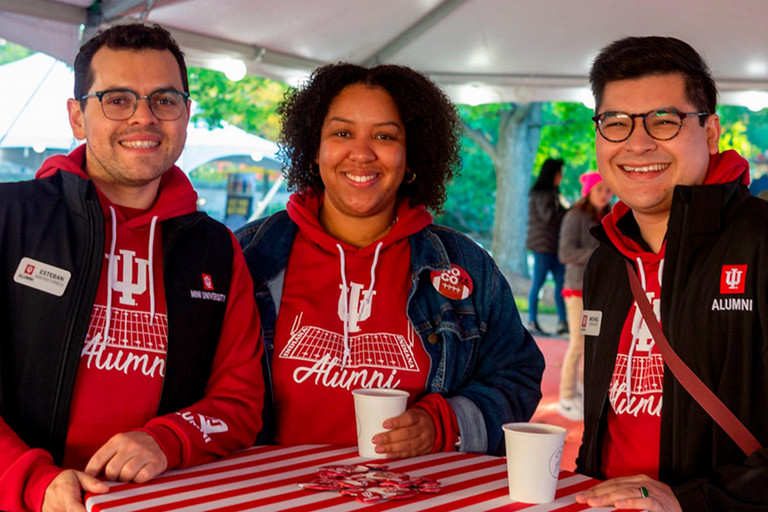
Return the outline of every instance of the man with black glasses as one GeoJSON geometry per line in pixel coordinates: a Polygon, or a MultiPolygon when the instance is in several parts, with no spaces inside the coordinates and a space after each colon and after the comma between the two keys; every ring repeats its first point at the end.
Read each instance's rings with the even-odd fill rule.
{"type": "Polygon", "coordinates": [[[228,229],[196,210],[196,194],[186,176],[174,163],[183,149],[189,117],[189,91],[183,54],[168,32],[161,27],[134,24],[111,27],[83,45],[75,61],[75,98],[67,103],[74,136],[87,142],[68,155],[48,159],[33,181],[0,185],[0,265],[4,277],[0,284],[0,485],[0,510],[82,510],[82,491],[107,492],[98,475],[111,480],[146,482],[169,468],[190,466],[251,445],[260,427],[264,388],[260,364],[259,319],[253,298],[251,280],[236,240],[228,229]]]}
{"type": "Polygon", "coordinates": [[[768,443],[768,279],[768,203],[752,197],[748,190],[749,164],[733,150],[719,152],[720,123],[715,111],[717,91],[708,67],[695,50],[680,40],[664,37],[633,37],[616,41],[602,50],[592,65],[590,79],[596,102],[596,149],[599,174],[620,200],[593,233],[602,242],[587,266],[584,285],[585,367],[585,431],[577,465],[579,471],[607,481],[577,496],[578,503],[655,511],[766,510],[768,506],[768,450],[759,447],[768,443]],[[730,436],[705,410],[715,409],[696,387],[675,362],[675,353],[716,399],[744,426],[748,436],[730,436]]]}

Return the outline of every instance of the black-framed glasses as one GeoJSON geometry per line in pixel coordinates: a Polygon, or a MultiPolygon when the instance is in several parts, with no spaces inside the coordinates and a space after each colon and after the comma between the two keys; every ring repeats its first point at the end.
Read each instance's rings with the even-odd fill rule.
{"type": "Polygon", "coordinates": [[[684,119],[688,117],[699,117],[711,115],[707,112],[687,113],[670,110],[655,110],[640,114],[631,114],[623,112],[605,112],[592,118],[601,136],[608,141],[617,143],[627,140],[633,132],[635,124],[635,118],[642,118],[644,128],[648,135],[654,139],[664,141],[672,139],[680,132],[684,119]]]}
{"type": "Polygon", "coordinates": [[[99,91],[79,97],[81,101],[95,96],[100,102],[103,113],[108,119],[119,121],[130,119],[136,111],[139,100],[143,99],[147,100],[152,113],[157,119],[165,121],[172,121],[180,118],[186,109],[189,94],[173,89],[163,89],[155,91],[145,96],[140,95],[135,91],[128,89],[110,89],[112,90],[99,91]]]}

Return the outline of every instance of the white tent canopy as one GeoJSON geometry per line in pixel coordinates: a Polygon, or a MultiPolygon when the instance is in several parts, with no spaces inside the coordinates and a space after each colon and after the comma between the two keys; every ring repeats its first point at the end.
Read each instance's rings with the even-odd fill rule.
{"type": "Polygon", "coordinates": [[[65,64],[44,54],[36,54],[0,67],[0,81],[3,85],[3,94],[0,94],[0,147],[7,148],[33,147],[39,152],[46,148],[61,149],[69,149],[75,143],[69,123],[66,104],[67,99],[72,97],[73,73],[65,64]]]}
{"type": "Polygon", "coordinates": [[[211,129],[201,126],[189,125],[185,148],[177,162],[178,166],[188,172],[204,163],[220,158],[243,155],[250,157],[255,165],[274,170],[281,170],[281,163],[278,159],[278,146],[274,142],[246,132],[223,121],[223,127],[211,129]]]}
{"type": "MultiPolygon", "coordinates": [[[[73,137],[67,114],[66,101],[73,96],[74,73],[63,63],[49,56],[39,53],[0,67],[0,83],[9,85],[0,96],[0,148],[22,148],[31,147],[40,152],[44,149],[68,150],[78,143],[73,137]]],[[[281,165],[277,157],[278,147],[275,143],[244,131],[225,122],[222,127],[210,130],[203,126],[189,125],[185,148],[177,163],[183,169],[188,172],[208,161],[233,156],[250,156],[256,165],[279,171],[281,165]]]]}
{"type": "Polygon", "coordinates": [[[768,33],[765,29],[766,0],[580,0],[390,0],[386,2],[347,0],[100,0],[0,0],[0,37],[51,53],[71,63],[79,43],[79,28],[82,23],[88,35],[101,25],[132,18],[160,23],[169,28],[184,47],[191,65],[218,68],[223,57],[242,60],[251,73],[294,83],[319,64],[342,60],[367,64],[400,62],[432,75],[456,101],[467,103],[557,100],[585,100],[589,64],[599,49],[611,40],[628,35],[672,35],[688,41],[705,55],[719,84],[723,103],[740,104],[764,100],[768,86],[768,33]]]}

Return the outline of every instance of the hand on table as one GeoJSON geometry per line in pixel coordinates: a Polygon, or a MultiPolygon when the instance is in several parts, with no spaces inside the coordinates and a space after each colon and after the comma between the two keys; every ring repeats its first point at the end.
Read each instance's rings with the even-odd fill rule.
{"type": "Polygon", "coordinates": [[[128,432],[115,435],[100,448],[96,452],[89,461],[84,472],[92,476],[96,476],[103,471],[108,480],[119,480],[124,482],[133,481],[139,483],[147,482],[167,469],[167,458],[157,442],[148,434],[144,432],[128,432]]]}
{"type": "Polygon", "coordinates": [[[617,478],[605,481],[586,491],[578,493],[575,498],[577,503],[587,504],[593,507],[602,507],[611,506],[622,509],[634,509],[647,510],[651,512],[681,512],[682,510],[677,499],[669,486],[644,475],[617,478]],[[646,489],[648,496],[644,498],[642,488],[646,489]]]}
{"type": "Polygon", "coordinates": [[[383,426],[392,430],[377,434],[372,438],[377,453],[386,453],[388,458],[404,458],[431,453],[436,437],[436,428],[430,415],[421,408],[412,408],[400,415],[384,421],[383,426]]]}
{"type": "Polygon", "coordinates": [[[48,486],[44,495],[42,509],[43,512],[85,512],[82,496],[82,492],[86,491],[100,494],[108,491],[108,486],[94,477],[83,472],[72,470],[65,470],[55,477],[48,486]]]}

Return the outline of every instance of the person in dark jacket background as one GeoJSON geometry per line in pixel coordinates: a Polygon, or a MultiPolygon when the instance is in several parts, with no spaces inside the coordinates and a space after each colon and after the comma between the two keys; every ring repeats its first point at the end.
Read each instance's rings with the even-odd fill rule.
{"type": "Polygon", "coordinates": [[[529,319],[528,330],[535,335],[548,335],[541,328],[538,322],[538,307],[539,293],[549,272],[553,275],[555,286],[554,298],[558,319],[557,334],[563,335],[568,333],[565,305],[562,295],[565,267],[558,259],[558,242],[561,223],[566,211],[559,198],[559,185],[561,181],[564,162],[560,159],[548,158],[542,165],[539,175],[529,193],[529,212],[526,248],[532,252],[534,261],[533,276],[529,296],[529,319]]]}

